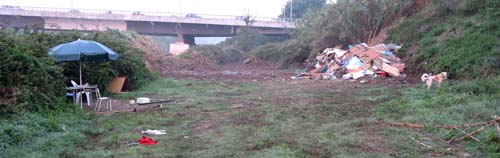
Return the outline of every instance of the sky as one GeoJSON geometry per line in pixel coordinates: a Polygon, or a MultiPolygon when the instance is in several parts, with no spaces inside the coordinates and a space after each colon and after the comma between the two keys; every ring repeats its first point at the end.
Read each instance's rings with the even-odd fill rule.
{"type": "Polygon", "coordinates": [[[288,0],[0,0],[0,5],[24,6],[37,7],[66,8],[84,9],[115,10],[140,11],[165,12],[171,12],[187,14],[191,13],[198,14],[229,15],[246,15],[248,11],[252,16],[263,17],[277,17],[288,0]]]}

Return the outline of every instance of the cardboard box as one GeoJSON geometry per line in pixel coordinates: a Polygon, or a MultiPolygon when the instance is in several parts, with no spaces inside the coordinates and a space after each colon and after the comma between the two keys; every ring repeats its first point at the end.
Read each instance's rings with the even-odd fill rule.
{"type": "Polygon", "coordinates": [[[126,79],[126,77],[116,77],[114,78],[110,81],[106,87],[106,91],[107,91],[111,93],[120,93],[126,79]]]}

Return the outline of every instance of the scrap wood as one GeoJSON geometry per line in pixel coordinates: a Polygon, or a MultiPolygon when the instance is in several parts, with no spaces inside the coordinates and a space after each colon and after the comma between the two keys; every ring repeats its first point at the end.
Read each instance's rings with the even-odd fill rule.
{"type": "Polygon", "coordinates": [[[399,63],[402,61],[400,59],[395,57],[382,54],[379,54],[380,57],[390,61],[390,62],[399,63]]]}
{"type": "Polygon", "coordinates": [[[398,68],[392,66],[385,63],[382,63],[382,70],[388,73],[392,76],[400,76],[400,73],[398,68]]]}
{"type": "Polygon", "coordinates": [[[406,64],[400,63],[395,63],[391,66],[393,66],[399,69],[400,72],[404,71],[405,65],[406,64]]]}
{"type": "Polygon", "coordinates": [[[327,74],[331,73],[340,68],[341,67],[336,64],[332,65],[334,66],[330,66],[326,72],[327,74]]]}
{"type": "Polygon", "coordinates": [[[496,125],[497,132],[498,132],[497,136],[500,140],[500,127],[499,123],[500,121],[500,117],[498,115],[494,115],[493,117],[495,125],[496,125]]]}
{"type": "Polygon", "coordinates": [[[421,128],[425,127],[423,125],[410,123],[405,122],[401,122],[399,123],[387,123],[390,125],[397,126],[406,127],[417,128],[421,128]]]}
{"type": "Polygon", "coordinates": [[[481,122],[477,123],[467,124],[459,126],[449,125],[444,125],[436,126],[436,128],[446,128],[450,129],[459,128],[472,127],[482,125],[483,125],[493,122],[491,121],[484,121],[486,122],[481,122]]]}
{"type": "Polygon", "coordinates": [[[379,58],[378,58],[374,60],[373,61],[373,65],[380,69],[382,68],[382,66],[383,60],[379,58]]]}
{"type": "MultiPolygon", "coordinates": [[[[463,136],[458,138],[455,137],[449,140],[448,143],[454,142],[462,140],[466,138],[470,138],[478,142],[480,142],[481,141],[472,135],[476,134],[481,131],[494,124],[495,124],[499,136],[500,138],[500,125],[498,124],[500,121],[500,117],[496,116],[495,114],[492,121],[481,122],[479,123],[467,124],[460,126],[447,125],[433,126],[436,128],[454,129],[459,131],[466,135],[463,136]],[[464,130],[458,129],[461,128],[468,128],[476,126],[480,126],[481,125],[485,125],[480,128],[470,133],[466,133],[464,130]]],[[[404,127],[419,128],[423,128],[424,126],[425,125],[404,122],[401,122],[397,123],[388,123],[389,125],[396,126],[404,127]]]]}
{"type": "MultiPolygon", "coordinates": [[[[478,142],[480,142],[480,140],[471,135],[468,137],[478,142]]],[[[467,134],[465,131],[455,127],[454,129],[461,132],[463,134],[467,134]]],[[[448,143],[451,143],[456,137],[453,138],[448,141],[448,143]]]]}
{"type": "Polygon", "coordinates": [[[432,149],[432,147],[419,141],[414,138],[410,136],[409,135],[410,138],[419,144],[426,147],[430,149],[432,149]]]}
{"type": "Polygon", "coordinates": [[[493,123],[489,123],[491,124],[488,124],[480,128],[475,131],[465,135],[466,136],[463,136],[459,138],[450,140],[449,142],[458,141],[462,140],[463,139],[471,136],[483,130],[492,125],[493,125],[493,123]]]}
{"type": "MultiPolygon", "coordinates": [[[[460,128],[471,127],[488,124],[489,123],[493,123],[493,121],[486,121],[484,122],[474,123],[470,124],[460,125],[459,126],[453,125],[445,125],[433,126],[436,128],[442,128],[451,129],[460,128]]],[[[397,122],[395,123],[388,123],[389,125],[405,127],[419,128],[423,128],[425,126],[421,124],[410,123],[406,122],[397,122]]]]}
{"type": "Polygon", "coordinates": [[[365,54],[365,55],[369,57],[369,61],[371,61],[380,56],[381,54],[375,51],[375,50],[370,49],[366,51],[365,54]]]}

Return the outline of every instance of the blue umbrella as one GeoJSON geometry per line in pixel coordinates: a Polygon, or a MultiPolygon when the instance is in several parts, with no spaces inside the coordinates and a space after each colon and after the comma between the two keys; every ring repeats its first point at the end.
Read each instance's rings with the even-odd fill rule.
{"type": "Polygon", "coordinates": [[[94,41],[82,40],[78,39],[78,40],[71,42],[61,44],[50,49],[49,54],[50,56],[54,57],[56,61],[62,62],[67,61],[79,61],[80,85],[82,84],[81,66],[81,62],[90,61],[102,61],[117,60],[120,55],[109,48],[100,43],[94,41]]]}

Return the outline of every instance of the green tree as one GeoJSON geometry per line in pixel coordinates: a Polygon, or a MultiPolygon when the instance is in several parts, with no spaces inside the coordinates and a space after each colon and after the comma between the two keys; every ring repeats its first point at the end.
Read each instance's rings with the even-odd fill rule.
{"type": "Polygon", "coordinates": [[[301,18],[305,15],[308,10],[313,9],[320,9],[326,4],[326,0],[290,0],[292,1],[288,1],[284,9],[278,18],[289,18],[290,16],[290,9],[292,8],[292,18],[301,18]]]}

